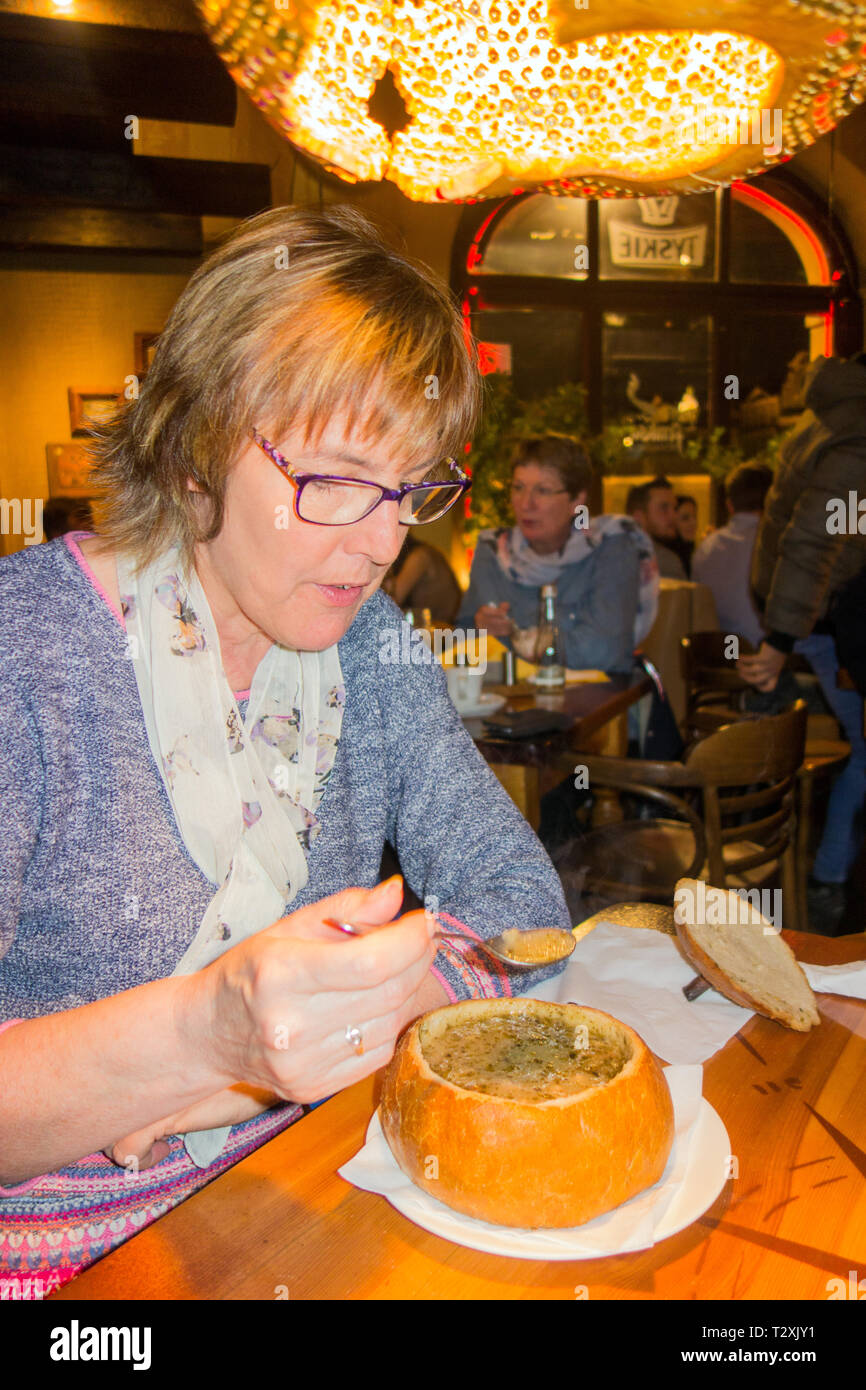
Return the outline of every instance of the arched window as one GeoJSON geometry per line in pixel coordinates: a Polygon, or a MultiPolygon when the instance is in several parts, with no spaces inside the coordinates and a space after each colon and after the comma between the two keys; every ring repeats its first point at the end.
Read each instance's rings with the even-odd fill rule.
{"type": "Polygon", "coordinates": [[[733,426],[742,436],[783,425],[802,408],[803,375],[809,360],[821,354],[849,355],[860,349],[862,320],[853,258],[841,232],[791,174],[784,170],[707,194],[590,201],[536,193],[466,208],[456,239],[452,280],[482,348],[482,369],[511,371],[519,395],[529,398],[568,380],[586,385],[589,424],[593,432],[625,416],[705,427],[733,426]]]}

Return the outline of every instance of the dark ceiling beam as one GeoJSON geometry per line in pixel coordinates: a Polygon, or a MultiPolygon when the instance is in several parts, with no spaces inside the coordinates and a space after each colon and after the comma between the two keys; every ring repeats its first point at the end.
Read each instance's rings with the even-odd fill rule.
{"type": "Polygon", "coordinates": [[[192,0],[75,0],[74,15],[65,15],[56,8],[53,0],[0,0],[0,12],[42,16],[60,22],[89,22],[172,31],[201,32],[202,25],[192,0]]]}
{"type": "Polygon", "coordinates": [[[60,127],[64,118],[95,121],[101,126],[116,126],[122,139],[125,116],[233,126],[236,112],[237,88],[205,35],[52,20],[0,12],[0,130],[8,140],[10,125],[17,129],[37,112],[43,123],[50,116],[60,127]]]}
{"type": "Polygon", "coordinates": [[[135,212],[157,212],[201,216],[247,217],[269,206],[271,201],[270,176],[267,165],[154,157],[102,151],[21,148],[0,145],[0,204],[52,208],[80,205],[119,209],[135,212]]]}
{"type": "Polygon", "coordinates": [[[138,255],[201,256],[203,248],[200,218],[154,213],[132,213],[89,207],[67,208],[57,211],[41,208],[0,207],[0,251],[27,252],[52,251],[131,253],[138,255]]]}

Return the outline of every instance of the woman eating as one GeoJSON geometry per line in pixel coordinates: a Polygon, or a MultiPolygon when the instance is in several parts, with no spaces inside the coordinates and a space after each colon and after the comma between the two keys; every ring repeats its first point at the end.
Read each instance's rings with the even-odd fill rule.
{"type": "Polygon", "coordinates": [[[600,516],[590,521],[587,506],[592,473],[591,462],[579,443],[567,436],[551,434],[524,440],[518,446],[512,462],[511,497],[516,526],[480,532],[471,569],[469,586],[458,616],[458,625],[488,630],[528,660],[532,658],[541,587],[550,583],[557,586],[557,612],[566,665],[578,669],[598,669],[612,674],[632,670],[634,646],[644,638],[654,622],[658,598],[658,569],[651,541],[636,523],[625,517],[600,516]]]}
{"type": "MultiPolygon", "coordinates": [[[[96,526],[0,561],[0,698],[2,705],[0,867],[0,1204],[0,1267],[64,1281],[299,1117],[308,1106],[381,1068],[410,1019],[456,999],[513,992],[508,971],[431,939],[443,912],[483,938],[512,925],[570,925],[558,881],[543,848],[464,733],[438,664],[386,664],[383,638],[401,625],[400,611],[378,589],[409,527],[437,519],[464,494],[468,482],[453,461],[474,429],[479,380],[451,297],[426,269],[406,262],[352,209],[273,209],[239,226],[190,280],[168,321],[139,397],[95,441],[96,526]],[[384,845],[393,846],[408,884],[430,910],[401,915],[402,880],[378,881],[384,845]],[[345,936],[331,922],[359,925],[360,937],[345,936]],[[430,375],[438,377],[438,399],[424,396],[430,375]]],[[[519,977],[523,989],[555,971],[550,968],[519,977]]]]}

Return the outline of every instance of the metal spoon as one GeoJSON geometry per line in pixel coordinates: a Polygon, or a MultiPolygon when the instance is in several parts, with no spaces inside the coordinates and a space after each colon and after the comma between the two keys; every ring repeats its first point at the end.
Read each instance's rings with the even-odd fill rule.
{"type": "MultiPolygon", "coordinates": [[[[515,969],[535,969],[542,965],[556,963],[566,959],[575,949],[576,941],[572,933],[564,929],[552,928],[532,928],[518,932],[522,942],[531,937],[544,935],[549,941],[552,935],[561,939],[562,952],[552,961],[548,959],[530,959],[518,958],[508,953],[505,933],[491,938],[479,939],[459,930],[447,929],[436,932],[433,939],[446,939],[452,937],[465,940],[497,960],[515,969]]],[[[333,919],[324,919],[324,923],[349,935],[358,936],[366,934],[361,928],[333,919]]]]}

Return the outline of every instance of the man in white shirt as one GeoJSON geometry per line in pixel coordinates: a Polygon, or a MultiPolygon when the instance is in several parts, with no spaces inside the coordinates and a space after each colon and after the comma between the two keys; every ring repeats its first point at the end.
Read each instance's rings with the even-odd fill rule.
{"type": "Polygon", "coordinates": [[[733,470],[725,480],[726,504],[730,519],[727,525],[714,532],[701,543],[694,555],[692,563],[692,580],[707,585],[713,595],[722,632],[744,636],[757,650],[765,635],[750,592],[750,574],[752,554],[765,498],[773,479],[772,471],[763,465],[744,463],[733,470]]]}

